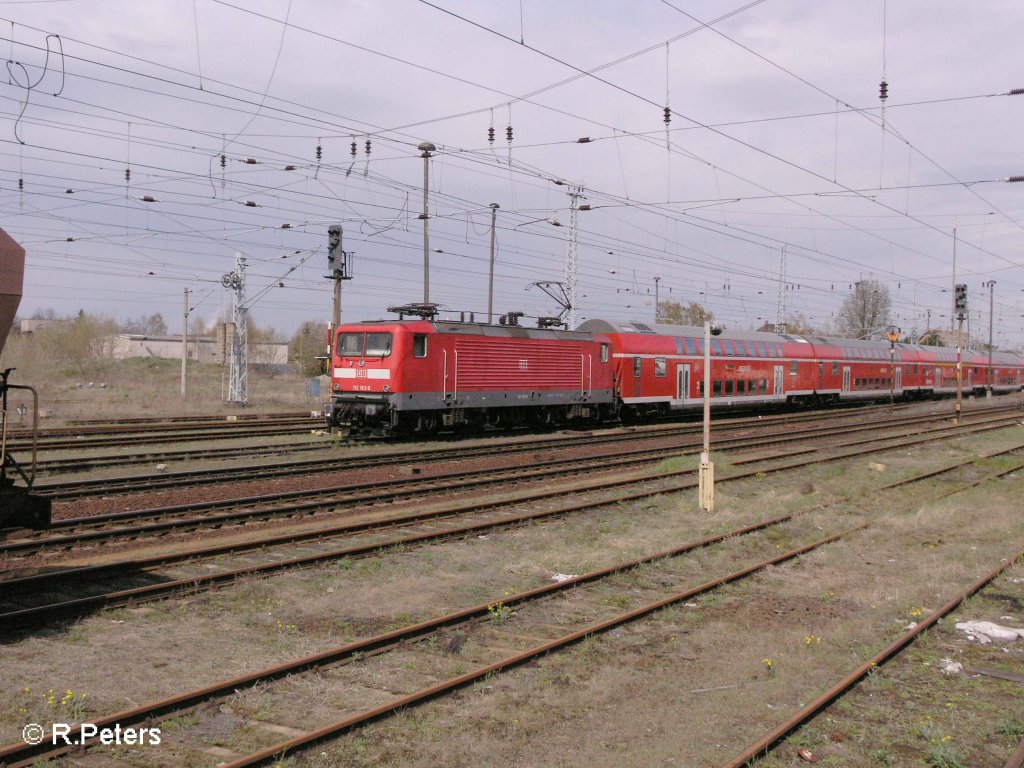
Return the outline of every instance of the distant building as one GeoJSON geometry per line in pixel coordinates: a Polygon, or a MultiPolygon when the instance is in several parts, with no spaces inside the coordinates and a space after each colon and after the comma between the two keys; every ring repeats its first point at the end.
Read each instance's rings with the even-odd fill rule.
{"type": "Polygon", "coordinates": [[[19,325],[19,332],[26,334],[33,333],[47,328],[62,325],[66,325],[68,321],[59,319],[46,319],[31,318],[27,319],[21,319],[19,325]]]}
{"type": "MultiPolygon", "coordinates": [[[[141,357],[151,357],[181,360],[182,351],[182,336],[149,336],[138,334],[121,334],[113,339],[113,358],[118,359],[141,357]]],[[[229,360],[234,328],[229,324],[220,324],[215,337],[189,337],[187,341],[187,358],[192,361],[220,364],[226,364],[229,360]]],[[[286,365],[288,361],[288,344],[283,342],[250,343],[248,357],[250,364],[286,365]]]]}

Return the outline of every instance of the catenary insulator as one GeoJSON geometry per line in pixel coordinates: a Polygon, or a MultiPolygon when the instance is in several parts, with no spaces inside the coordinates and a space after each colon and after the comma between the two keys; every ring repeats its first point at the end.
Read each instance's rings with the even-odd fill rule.
{"type": "Polygon", "coordinates": [[[370,155],[372,146],[371,139],[367,138],[364,145],[365,153],[366,155],[370,155]]]}
{"type": "Polygon", "coordinates": [[[488,143],[493,144],[495,140],[495,130],[493,126],[488,128],[488,143]]]}
{"type": "Polygon", "coordinates": [[[507,141],[511,143],[513,139],[513,127],[509,124],[506,129],[506,137],[507,141]]]}
{"type": "Polygon", "coordinates": [[[222,170],[226,168],[226,155],[222,153],[220,156],[220,166],[222,170]]]}
{"type": "Polygon", "coordinates": [[[355,158],[357,154],[357,142],[353,139],[350,146],[350,152],[352,157],[355,158]]]}
{"type": "Polygon", "coordinates": [[[879,96],[880,100],[884,102],[888,96],[888,84],[885,80],[881,80],[879,88],[879,96]]]}
{"type": "Polygon", "coordinates": [[[317,161],[319,162],[322,158],[322,147],[319,143],[316,147],[315,156],[317,161]]]}
{"type": "Polygon", "coordinates": [[[666,125],[670,124],[671,120],[671,110],[667,105],[663,109],[663,120],[666,125]]]}

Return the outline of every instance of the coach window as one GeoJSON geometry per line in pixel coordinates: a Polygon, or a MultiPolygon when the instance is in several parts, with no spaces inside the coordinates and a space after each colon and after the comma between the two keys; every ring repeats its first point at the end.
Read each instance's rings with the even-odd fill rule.
{"type": "Polygon", "coordinates": [[[665,358],[655,358],[655,377],[665,377],[667,373],[667,364],[665,358]]]}
{"type": "Polygon", "coordinates": [[[722,392],[722,380],[714,380],[712,388],[712,397],[716,397],[721,396],[722,392]]]}
{"type": "Polygon", "coordinates": [[[419,358],[425,358],[427,355],[427,334],[414,334],[413,345],[413,356],[419,358]]]}
{"type": "Polygon", "coordinates": [[[686,338],[685,340],[686,350],[687,354],[693,355],[698,354],[697,346],[694,338],[686,338]]]}
{"type": "Polygon", "coordinates": [[[642,358],[636,357],[634,359],[634,377],[641,377],[642,363],[642,358]]]}
{"type": "Polygon", "coordinates": [[[760,379],[760,394],[764,395],[768,395],[768,383],[767,379],[760,379]]]}
{"type": "Polygon", "coordinates": [[[721,344],[719,340],[713,339],[711,342],[711,352],[712,354],[721,356],[723,353],[721,344]]]}
{"type": "Polygon", "coordinates": [[[790,374],[795,376],[798,372],[798,364],[796,360],[792,360],[790,364],[790,374]]]}
{"type": "Polygon", "coordinates": [[[832,375],[838,375],[839,371],[839,363],[835,360],[832,364],[831,369],[832,375]]]}
{"type": "Polygon", "coordinates": [[[600,351],[600,358],[602,363],[608,362],[609,358],[609,345],[606,343],[602,343],[600,351]]]}
{"type": "Polygon", "coordinates": [[[728,397],[733,394],[734,384],[733,380],[725,380],[725,393],[728,397]]]}
{"type": "Polygon", "coordinates": [[[767,357],[767,353],[766,348],[764,342],[756,342],[757,355],[761,357],[767,357]]]}

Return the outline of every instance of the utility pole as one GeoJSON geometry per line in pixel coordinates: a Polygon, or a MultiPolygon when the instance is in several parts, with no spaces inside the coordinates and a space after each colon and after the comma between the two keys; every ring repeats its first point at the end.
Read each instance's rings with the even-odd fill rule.
{"type": "Polygon", "coordinates": [[[491,203],[490,206],[492,214],[490,246],[489,272],[488,295],[488,324],[493,323],[493,294],[496,236],[496,213],[500,206],[496,203],[491,203]]]}
{"type": "Polygon", "coordinates": [[[890,325],[885,334],[890,342],[890,411],[894,405],[894,396],[896,369],[894,344],[900,339],[901,329],[890,325]]]}
{"type": "Polygon", "coordinates": [[[777,333],[785,333],[785,303],[784,292],[786,269],[786,246],[784,243],[781,248],[780,258],[779,279],[776,319],[774,330],[777,333]]]}
{"type": "Polygon", "coordinates": [[[429,304],[429,294],[429,205],[428,201],[429,187],[429,160],[432,156],[431,152],[436,150],[435,145],[429,142],[423,142],[418,145],[418,149],[422,152],[421,156],[424,161],[423,206],[423,213],[418,217],[423,220],[424,251],[424,283],[423,304],[429,304]]]}
{"type": "Polygon", "coordinates": [[[350,268],[350,255],[343,250],[342,246],[343,228],[338,224],[328,226],[328,269],[329,273],[326,277],[334,281],[332,321],[330,335],[329,354],[333,356],[334,346],[336,342],[337,330],[340,325],[342,284],[344,280],[351,279],[350,268]]]}
{"type": "Polygon", "coordinates": [[[954,284],[954,313],[958,322],[957,343],[957,356],[956,369],[957,385],[954,424],[960,424],[962,405],[962,339],[963,321],[967,313],[967,284],[954,284]]]}
{"type": "Polygon", "coordinates": [[[991,399],[993,392],[994,377],[993,358],[993,330],[994,290],[995,280],[990,280],[983,284],[990,289],[990,306],[989,329],[988,350],[989,354],[987,383],[988,382],[987,396],[991,399]]]}
{"type": "Polygon", "coordinates": [[[951,315],[950,331],[952,332],[954,328],[954,319],[957,315],[956,294],[957,287],[956,278],[957,237],[957,217],[954,215],[954,222],[952,232],[953,239],[952,268],[953,302],[953,311],[951,315]]]}
{"type": "Polygon", "coordinates": [[[659,318],[659,286],[660,276],[654,276],[653,280],[655,284],[655,298],[654,321],[657,325],[659,318]]]}
{"type": "Polygon", "coordinates": [[[181,363],[181,372],[180,393],[183,399],[186,395],[186,380],[187,358],[187,330],[189,314],[188,298],[191,291],[186,287],[184,290],[184,301],[183,324],[182,340],[181,363]]]}
{"type": "Polygon", "coordinates": [[[703,445],[700,460],[698,479],[700,508],[704,511],[714,512],[714,466],[710,459],[710,409],[711,387],[711,346],[710,341],[712,333],[718,335],[722,330],[718,327],[712,328],[711,322],[706,320],[704,324],[704,360],[703,395],[703,445]]]}
{"type": "Polygon", "coordinates": [[[247,309],[244,304],[245,298],[245,275],[246,259],[241,253],[236,253],[236,270],[222,276],[222,286],[234,290],[232,317],[234,329],[229,376],[228,394],[227,401],[241,405],[247,404],[247,309]]]}

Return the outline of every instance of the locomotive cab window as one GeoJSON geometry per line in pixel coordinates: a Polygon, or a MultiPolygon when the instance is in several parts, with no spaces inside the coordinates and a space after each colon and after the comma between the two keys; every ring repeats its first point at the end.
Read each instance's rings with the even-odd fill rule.
{"type": "Polygon", "coordinates": [[[600,359],[602,363],[608,362],[609,358],[609,345],[606,343],[602,343],[600,349],[600,359]]]}
{"type": "Polygon", "coordinates": [[[369,357],[385,357],[391,354],[392,340],[392,334],[388,333],[366,333],[366,342],[365,355],[369,357]]]}
{"type": "Polygon", "coordinates": [[[636,357],[634,359],[634,377],[641,377],[642,365],[642,358],[636,357]]]}
{"type": "Polygon", "coordinates": [[[427,356],[428,338],[426,334],[414,334],[413,341],[413,356],[419,358],[424,358],[427,356]]]}
{"type": "Polygon", "coordinates": [[[337,352],[337,356],[344,357],[361,356],[362,354],[365,333],[342,333],[338,335],[337,352]]]}
{"type": "Polygon", "coordinates": [[[392,333],[342,333],[338,335],[337,354],[341,357],[385,357],[391,354],[392,340],[392,333]]]}
{"type": "Polygon", "coordinates": [[[655,363],[655,377],[665,377],[667,373],[667,362],[665,358],[655,358],[654,365],[655,363]]]}
{"type": "Polygon", "coordinates": [[[798,371],[798,364],[796,360],[792,360],[790,364],[790,375],[797,375],[798,371]]]}

